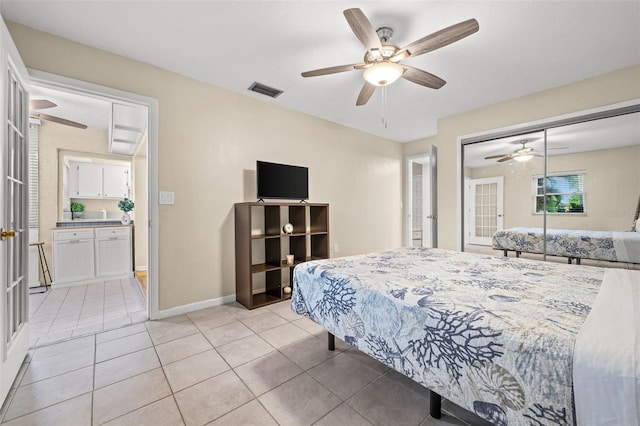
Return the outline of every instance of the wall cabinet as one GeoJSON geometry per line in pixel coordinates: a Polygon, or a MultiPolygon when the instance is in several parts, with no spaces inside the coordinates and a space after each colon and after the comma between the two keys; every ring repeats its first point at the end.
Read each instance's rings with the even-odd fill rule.
{"type": "Polygon", "coordinates": [[[97,198],[116,199],[121,199],[128,196],[130,185],[130,168],[125,166],[111,165],[104,165],[92,163],[81,163],[71,162],[69,172],[69,194],[70,198],[86,198],[93,199],[97,198]]]}
{"type": "Polygon", "coordinates": [[[132,273],[132,259],[131,226],[116,227],[69,229],[57,229],[52,231],[54,270],[54,284],[59,284],[117,276],[124,276],[132,273]]]}
{"type": "Polygon", "coordinates": [[[98,166],[93,164],[79,164],[71,168],[71,180],[76,182],[77,192],[70,195],[85,198],[96,198],[102,196],[102,186],[103,182],[102,173],[102,166],[98,166]],[[75,168],[75,174],[73,171],[75,168]]]}
{"type": "Polygon", "coordinates": [[[283,288],[291,285],[295,265],[310,260],[329,258],[329,204],[306,203],[304,204],[248,202],[235,204],[235,232],[236,300],[244,306],[251,309],[280,301],[291,296],[283,292],[283,288]],[[284,223],[292,223],[294,232],[287,234],[282,231],[284,223]],[[287,264],[286,255],[293,255],[293,265],[287,264]]]}
{"type": "Polygon", "coordinates": [[[129,196],[130,181],[129,180],[129,168],[122,166],[103,166],[103,187],[102,198],[116,198],[121,199],[129,196]]]}

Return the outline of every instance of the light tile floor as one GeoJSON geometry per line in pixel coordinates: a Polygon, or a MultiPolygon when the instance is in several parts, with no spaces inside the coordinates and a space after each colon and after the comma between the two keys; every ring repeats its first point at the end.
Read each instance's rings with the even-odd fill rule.
{"type": "Polygon", "coordinates": [[[483,424],[481,419],[447,401],[443,402],[443,416],[439,421],[430,417],[428,390],[336,339],[336,351],[328,351],[324,328],[292,312],[289,301],[276,304],[250,311],[236,304],[218,306],[162,320],[142,323],[37,348],[30,351],[2,410],[0,418],[5,425],[216,425],[350,425],[410,425],[421,426],[483,424]]]}
{"type": "Polygon", "coordinates": [[[127,279],[119,279],[70,287],[53,288],[43,293],[29,294],[30,347],[35,347],[71,338],[95,333],[124,326],[146,321],[146,302],[134,277],[127,279]]]}

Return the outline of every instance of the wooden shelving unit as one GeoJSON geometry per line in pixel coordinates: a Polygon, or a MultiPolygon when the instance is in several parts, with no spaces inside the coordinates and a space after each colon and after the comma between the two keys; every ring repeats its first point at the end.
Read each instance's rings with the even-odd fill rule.
{"type": "Polygon", "coordinates": [[[235,204],[236,300],[244,306],[251,309],[277,302],[290,297],[283,292],[283,288],[291,285],[295,265],[310,260],[329,258],[329,205],[317,203],[277,203],[247,202],[235,204]],[[293,230],[292,234],[285,234],[282,230],[284,223],[292,223],[293,230]],[[294,255],[294,265],[287,265],[286,254],[294,255]]]}

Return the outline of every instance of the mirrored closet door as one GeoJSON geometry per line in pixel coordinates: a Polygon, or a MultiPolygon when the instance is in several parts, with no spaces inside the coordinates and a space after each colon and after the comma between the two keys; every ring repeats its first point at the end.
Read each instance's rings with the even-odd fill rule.
{"type": "Polygon", "coordinates": [[[608,266],[607,262],[640,264],[640,234],[630,234],[640,200],[640,112],[626,111],[620,114],[579,120],[565,124],[554,123],[538,131],[492,138],[463,145],[463,250],[498,255],[503,254],[547,260],[608,266]]]}

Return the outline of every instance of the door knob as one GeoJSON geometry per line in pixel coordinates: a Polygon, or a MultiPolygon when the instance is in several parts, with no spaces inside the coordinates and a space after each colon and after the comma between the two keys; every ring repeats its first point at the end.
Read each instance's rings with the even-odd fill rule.
{"type": "Polygon", "coordinates": [[[15,231],[11,230],[0,229],[0,240],[4,241],[4,240],[15,237],[15,231]]]}

